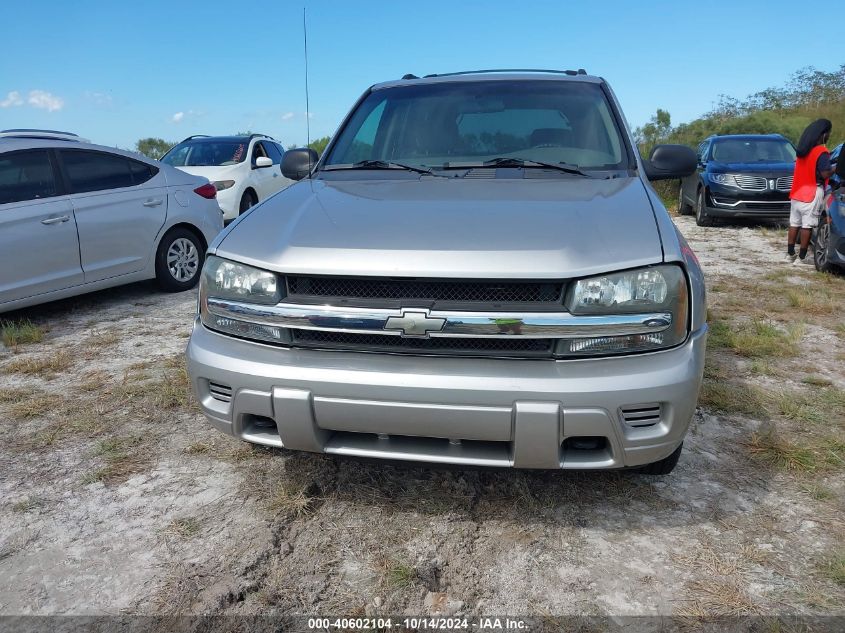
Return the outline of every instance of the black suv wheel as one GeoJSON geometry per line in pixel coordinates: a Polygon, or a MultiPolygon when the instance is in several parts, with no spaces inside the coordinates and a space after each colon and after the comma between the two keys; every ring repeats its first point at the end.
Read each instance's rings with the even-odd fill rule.
{"type": "Polygon", "coordinates": [[[696,224],[699,226],[706,227],[713,226],[714,222],[712,216],[708,215],[706,211],[705,200],[705,191],[703,187],[698,191],[695,208],[696,224]]]}
{"type": "Polygon", "coordinates": [[[814,232],[813,237],[813,250],[814,264],[817,271],[824,272],[832,272],[835,266],[829,262],[828,253],[828,247],[830,239],[830,225],[828,224],[826,216],[822,216],[819,220],[818,226],[814,232]]]}

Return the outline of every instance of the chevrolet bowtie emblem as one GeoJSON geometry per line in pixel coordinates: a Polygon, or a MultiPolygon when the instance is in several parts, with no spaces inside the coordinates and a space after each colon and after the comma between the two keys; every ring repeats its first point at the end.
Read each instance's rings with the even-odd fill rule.
{"type": "Polygon", "coordinates": [[[392,316],[387,319],[384,328],[386,330],[402,330],[401,336],[425,336],[430,332],[441,331],[445,323],[445,318],[430,318],[426,312],[403,311],[402,316],[392,316]]]}

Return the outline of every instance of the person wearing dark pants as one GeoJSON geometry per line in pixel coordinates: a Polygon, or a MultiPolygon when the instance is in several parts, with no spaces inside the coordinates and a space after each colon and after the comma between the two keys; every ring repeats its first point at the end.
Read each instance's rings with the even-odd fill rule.
{"type": "Polygon", "coordinates": [[[806,257],[813,229],[817,226],[820,214],[823,207],[829,178],[833,173],[829,152],[825,145],[831,133],[832,125],[828,119],[818,119],[809,125],[802,134],[796,149],[797,160],[795,164],[792,187],[790,193],[790,224],[788,234],[787,258],[791,262],[796,262],[795,245],[800,233],[800,249],[797,256],[798,263],[803,262],[806,257]]]}

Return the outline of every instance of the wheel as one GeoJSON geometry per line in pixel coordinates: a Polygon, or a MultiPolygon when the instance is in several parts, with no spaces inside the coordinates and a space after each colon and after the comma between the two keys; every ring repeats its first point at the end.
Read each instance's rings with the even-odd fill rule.
{"type": "Polygon", "coordinates": [[[683,442],[672,454],[662,460],[645,465],[639,468],[639,472],[649,475],[663,475],[668,474],[673,471],[679,460],[683,446],[683,442]]]}
{"type": "Polygon", "coordinates": [[[256,204],[257,204],[257,200],[255,194],[250,191],[246,191],[243,195],[240,202],[239,207],[239,215],[243,213],[256,204]]]}
{"type": "Polygon", "coordinates": [[[713,218],[706,213],[705,200],[705,192],[704,188],[701,188],[698,193],[695,207],[696,225],[704,227],[713,226],[714,222],[713,218]]]}
{"type": "Polygon", "coordinates": [[[822,272],[832,272],[835,266],[829,262],[828,251],[828,247],[830,240],[830,224],[828,224],[826,217],[821,217],[817,228],[813,236],[813,250],[814,264],[817,271],[822,272]]]}
{"type": "Polygon", "coordinates": [[[199,280],[199,276],[205,253],[205,249],[201,241],[196,234],[185,228],[178,227],[169,231],[160,242],[156,256],[156,277],[161,288],[168,292],[178,292],[187,290],[194,287],[199,280]]]}
{"type": "Polygon", "coordinates": [[[679,215],[690,215],[690,205],[686,203],[683,194],[683,180],[679,186],[678,207],[678,211],[679,215]]]}

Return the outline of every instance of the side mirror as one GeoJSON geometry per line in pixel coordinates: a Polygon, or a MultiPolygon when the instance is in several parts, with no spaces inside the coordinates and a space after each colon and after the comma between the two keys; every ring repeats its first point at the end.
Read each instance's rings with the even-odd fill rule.
{"type": "Polygon", "coordinates": [[[273,163],[271,158],[263,156],[256,158],[255,165],[256,168],[262,168],[271,167],[273,163]]]}
{"type": "Polygon", "coordinates": [[[644,170],[647,178],[651,181],[682,178],[693,174],[696,170],[698,162],[695,152],[687,146],[667,144],[654,146],[648,160],[643,160],[644,170]]]}
{"type": "Polygon", "coordinates": [[[308,148],[297,148],[285,152],[282,159],[281,168],[282,174],[287,178],[294,180],[300,180],[308,176],[317,162],[318,156],[315,150],[308,148]]]}

